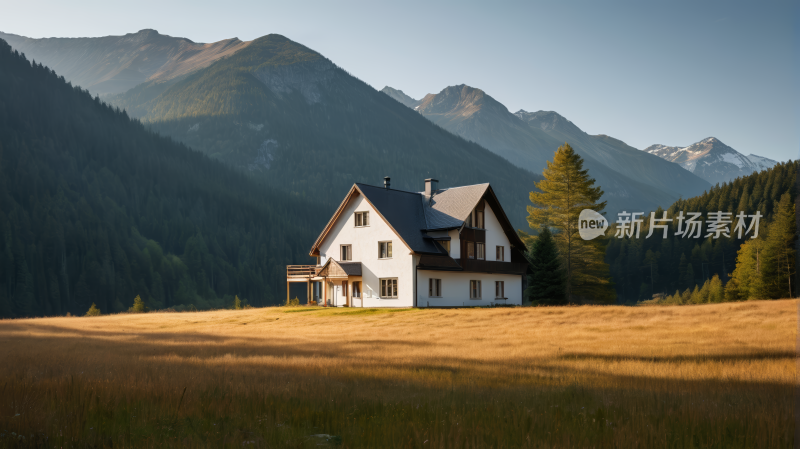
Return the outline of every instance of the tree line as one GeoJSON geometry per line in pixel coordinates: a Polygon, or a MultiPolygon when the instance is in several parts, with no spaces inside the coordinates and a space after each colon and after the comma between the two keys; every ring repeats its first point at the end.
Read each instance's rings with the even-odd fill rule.
{"type": "Polygon", "coordinates": [[[617,217],[607,217],[611,225],[603,237],[587,241],[579,237],[578,216],[583,208],[600,212],[606,204],[598,202],[602,193],[569,145],[565,144],[557,150],[544,173],[544,180],[535,184],[539,191],[530,193],[529,225],[539,236],[521,233],[529,248],[528,255],[531,267],[526,294],[531,303],[550,305],[571,302],[610,302],[615,298],[618,303],[650,302],[680,304],[794,297],[797,293],[796,251],[797,239],[795,204],[798,163],[792,161],[713,187],[700,196],[676,201],[666,211],[660,208],[652,214],[642,214],[638,235],[629,227],[617,225],[617,217]],[[678,235],[679,227],[688,231],[685,220],[692,213],[699,213],[700,238],[694,238],[695,232],[678,235]],[[709,226],[719,212],[728,213],[729,224],[720,227],[726,231],[709,236],[709,226]],[[741,217],[747,227],[738,232],[736,226],[741,217]],[[651,225],[666,225],[666,239],[662,228],[651,229],[651,225]],[[753,223],[758,214],[758,224],[753,223]]]}
{"type": "Polygon", "coordinates": [[[35,61],[30,62],[0,39],[0,318],[85,313],[93,303],[102,313],[126,311],[138,294],[149,309],[216,308],[233,305],[236,295],[257,307],[281,302],[286,262],[310,261],[306,248],[323,224],[317,203],[283,192],[149,130],[121,110],[109,106],[35,61]]]}

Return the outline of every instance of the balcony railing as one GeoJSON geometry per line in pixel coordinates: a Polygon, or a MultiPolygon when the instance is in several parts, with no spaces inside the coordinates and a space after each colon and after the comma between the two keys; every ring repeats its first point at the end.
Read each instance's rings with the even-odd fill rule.
{"type": "Polygon", "coordinates": [[[313,277],[317,275],[322,267],[313,265],[287,265],[287,278],[309,277],[313,277]]]}

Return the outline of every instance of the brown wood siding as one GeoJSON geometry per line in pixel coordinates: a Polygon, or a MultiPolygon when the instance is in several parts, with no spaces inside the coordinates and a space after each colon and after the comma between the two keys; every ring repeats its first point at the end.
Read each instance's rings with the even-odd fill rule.
{"type": "Polygon", "coordinates": [[[527,267],[527,263],[521,263],[493,261],[470,259],[457,259],[456,261],[463,269],[463,271],[470,272],[494,273],[503,274],[525,274],[527,267]]]}

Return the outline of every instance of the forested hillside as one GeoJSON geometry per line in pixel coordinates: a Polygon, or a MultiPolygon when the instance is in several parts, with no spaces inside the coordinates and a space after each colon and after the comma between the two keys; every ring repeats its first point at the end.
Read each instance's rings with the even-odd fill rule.
{"type": "Polygon", "coordinates": [[[273,34],[258,39],[234,54],[169,85],[142,85],[109,101],[140,117],[152,129],[185,143],[192,148],[259,176],[278,189],[321,201],[326,207],[322,215],[330,214],[354,181],[380,185],[384,176],[392,177],[392,187],[420,192],[426,177],[438,178],[441,188],[490,182],[515,227],[526,228],[525,216],[528,194],[540,176],[518,167],[481,146],[454,135],[349,74],[318,53],[282,36],[273,34]]]}
{"type": "MultiPolygon", "coordinates": [[[[767,270],[766,275],[775,277],[767,281],[773,283],[774,291],[759,300],[774,296],[787,297],[790,277],[795,276],[794,260],[787,261],[789,267],[783,266],[779,274],[775,266],[770,273],[769,261],[776,256],[771,249],[770,236],[778,238],[780,233],[795,235],[793,219],[789,230],[781,229],[786,223],[775,224],[776,228],[771,230],[772,223],[786,218],[776,219],[776,215],[793,214],[798,162],[788,161],[769,169],[716,186],[700,196],[677,201],[666,210],[669,218],[676,218],[680,212],[700,212],[703,221],[702,236],[707,234],[708,212],[731,212],[733,223],[728,226],[730,237],[709,238],[684,238],[675,236],[677,219],[670,226],[667,239],[662,239],[662,230],[656,229],[653,236],[645,238],[649,231],[649,214],[644,217],[640,238],[614,238],[616,227],[612,226],[607,233],[608,241],[606,261],[610,266],[620,302],[632,302],[650,299],[654,293],[671,295],[676,291],[692,290],[717,276],[723,285],[727,284],[735,268],[745,260],[739,257],[740,246],[751,241],[756,245],[764,244],[767,251],[756,256],[759,264],[768,261],[759,270],[767,270]],[[740,239],[732,232],[737,221],[735,217],[741,211],[751,216],[759,211],[761,215],[758,239],[751,239],[752,232],[740,239]]],[[[615,222],[618,217],[609,215],[609,223],[615,222]]],[[[660,218],[664,210],[658,209],[655,216],[660,218]]],[[[797,287],[791,279],[795,293],[797,287]]]]}
{"type": "Polygon", "coordinates": [[[0,39],[0,317],[11,317],[85,313],[93,302],[105,313],[126,310],[139,294],[150,308],[223,307],[235,294],[255,305],[274,304],[284,296],[285,264],[309,261],[307,247],[328,217],[318,212],[319,206],[295,195],[281,194],[204,155],[147,130],[143,125],[70,84],[46,67],[28,61],[0,39]]]}

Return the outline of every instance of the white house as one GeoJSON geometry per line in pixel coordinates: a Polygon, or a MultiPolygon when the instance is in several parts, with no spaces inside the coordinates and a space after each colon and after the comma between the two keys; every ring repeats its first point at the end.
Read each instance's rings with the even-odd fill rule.
{"type": "Polygon", "coordinates": [[[522,304],[527,263],[523,255],[524,244],[514,230],[489,184],[438,189],[438,180],[426,178],[424,192],[409,192],[390,188],[388,177],[383,187],[355,183],[311,248],[310,255],[317,258],[317,265],[287,266],[287,296],[290,282],[306,282],[308,294],[322,305],[358,307],[456,307],[499,304],[522,304]]]}

